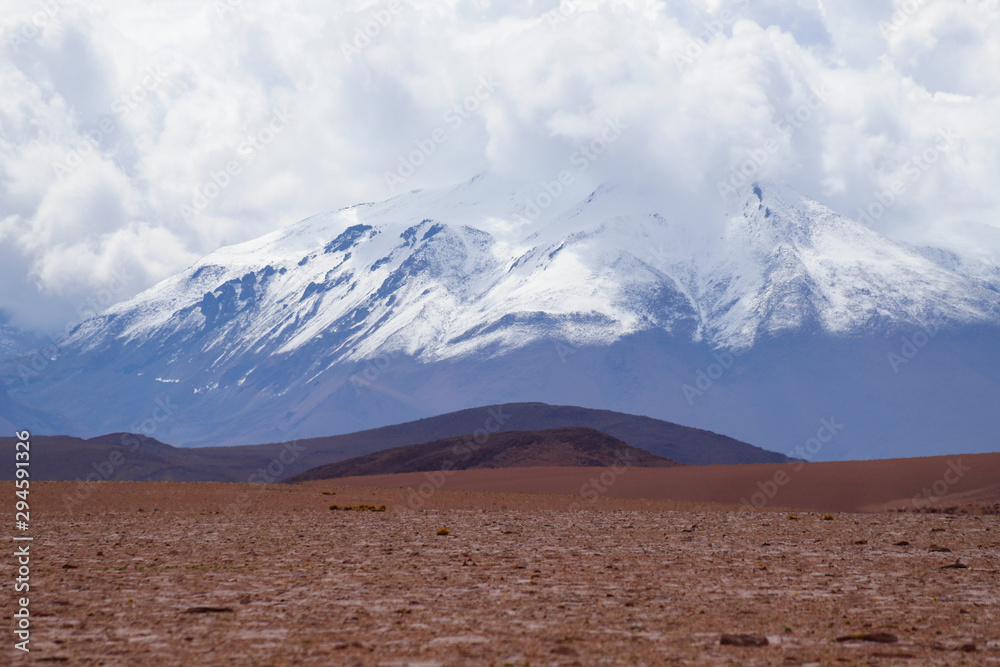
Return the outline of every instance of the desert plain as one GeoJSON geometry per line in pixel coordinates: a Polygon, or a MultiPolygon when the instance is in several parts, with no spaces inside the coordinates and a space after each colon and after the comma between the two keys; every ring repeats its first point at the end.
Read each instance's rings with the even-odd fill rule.
{"type": "MultiPolygon", "coordinates": [[[[252,484],[152,482],[94,482],[70,513],[63,499],[80,488],[74,482],[36,482],[32,487],[31,653],[15,652],[11,633],[2,650],[5,664],[142,665],[542,665],[787,664],[969,665],[1000,663],[1000,520],[993,504],[970,503],[949,513],[904,511],[832,512],[604,495],[582,501],[580,495],[471,489],[468,480],[434,490],[414,509],[410,487],[385,479],[370,487],[359,478],[297,484],[252,484]],[[330,505],[382,507],[385,511],[330,509],[330,505]]],[[[14,595],[0,597],[5,624],[12,626],[14,595]]],[[[5,557],[0,566],[5,581],[14,580],[13,560],[5,557]]],[[[531,478],[545,485],[545,472],[534,468],[531,478]]],[[[2,483],[3,494],[13,498],[13,482],[2,483]]],[[[621,496],[631,487],[624,477],[617,486],[621,496]]]]}

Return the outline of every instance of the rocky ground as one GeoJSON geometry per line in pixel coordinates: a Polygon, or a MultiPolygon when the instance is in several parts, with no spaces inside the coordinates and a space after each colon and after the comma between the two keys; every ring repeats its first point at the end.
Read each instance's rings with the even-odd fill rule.
{"type": "MultiPolygon", "coordinates": [[[[576,497],[438,491],[419,512],[408,508],[402,489],[335,488],[327,484],[258,486],[197,483],[100,483],[89,486],[67,514],[66,496],[79,492],[75,483],[50,482],[32,486],[31,654],[15,652],[10,633],[1,654],[14,665],[45,661],[84,665],[438,665],[887,664],[1000,664],[1000,516],[899,513],[824,515],[628,499],[599,498],[582,511],[569,510],[576,497]],[[330,504],[388,506],[386,511],[329,510],[330,504]]],[[[15,606],[12,587],[5,583],[0,609],[10,627],[15,606]]],[[[3,581],[14,580],[14,558],[0,560],[3,581]]],[[[13,483],[2,483],[3,494],[13,499],[13,483]]]]}

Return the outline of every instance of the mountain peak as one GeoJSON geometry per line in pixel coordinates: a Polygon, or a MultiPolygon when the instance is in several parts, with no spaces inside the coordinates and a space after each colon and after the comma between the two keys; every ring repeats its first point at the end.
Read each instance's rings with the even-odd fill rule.
{"type": "MultiPolygon", "coordinates": [[[[430,369],[497,366],[493,372],[506,375],[504,361],[514,355],[567,365],[558,374],[584,372],[567,361],[580,350],[640,349],[653,357],[673,348],[748,351],[770,339],[889,337],[928,326],[959,328],[1000,322],[1000,295],[980,281],[937,263],[780,184],[755,182],[739,193],[739,204],[718,219],[687,219],[669,209],[661,195],[614,183],[570,189],[542,198],[538,188],[483,174],[455,187],[421,190],[316,216],[246,243],[217,250],[181,273],[81,324],[60,348],[60,369],[26,392],[24,400],[60,394],[60,386],[130,386],[119,407],[142,425],[163,395],[224,409],[241,393],[254,406],[282,405],[269,427],[274,438],[286,427],[298,433],[324,421],[311,392],[327,397],[327,407],[356,427],[370,426],[343,409],[369,392],[402,407],[396,417],[412,417],[421,404],[401,378],[430,369]]],[[[539,394],[481,394],[479,402],[546,397],[544,379],[531,381],[539,394]]],[[[457,388],[437,386],[431,393],[479,391],[494,382],[477,376],[464,379],[457,388]]],[[[94,431],[137,429],[137,424],[107,421],[96,425],[94,431]]],[[[188,426],[181,418],[171,429],[184,442],[188,426]]],[[[599,356],[587,363],[617,365],[617,358],[599,356]]],[[[66,414],[85,423],[87,412],[75,407],[66,414]]],[[[559,402],[581,402],[572,388],[559,402]]]]}
{"type": "Polygon", "coordinates": [[[719,251],[702,265],[703,303],[707,305],[710,336],[723,345],[746,349],[759,337],[812,328],[839,335],[920,327],[932,322],[992,322],[1000,313],[997,298],[978,281],[945,268],[781,184],[755,182],[734,196],[719,251]]]}
{"type": "Polygon", "coordinates": [[[879,327],[911,327],[933,318],[965,322],[988,321],[998,316],[998,296],[976,281],[950,270],[777,183],[754,182],[736,195],[739,205],[730,209],[718,239],[691,223],[681,223],[631,190],[607,183],[585,194],[567,192],[532,220],[524,213],[543,199],[531,199],[531,188],[512,186],[484,172],[453,188],[414,191],[380,203],[360,205],[313,217],[259,239],[216,251],[189,269],[82,326],[74,338],[80,343],[102,336],[152,338],[172,330],[208,349],[227,341],[228,348],[289,352],[323,338],[332,354],[359,360],[390,349],[428,359],[452,358],[487,349],[494,354],[544,338],[559,338],[575,344],[606,343],[649,327],[675,333],[684,331],[718,346],[745,348],[759,338],[813,327],[842,336],[879,327]]]}

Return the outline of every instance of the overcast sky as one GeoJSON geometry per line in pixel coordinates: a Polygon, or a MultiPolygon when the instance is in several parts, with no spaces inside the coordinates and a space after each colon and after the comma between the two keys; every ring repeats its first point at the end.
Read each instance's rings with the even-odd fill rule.
{"type": "Polygon", "coordinates": [[[533,183],[559,172],[574,149],[617,121],[626,128],[590,174],[594,179],[640,181],[709,201],[743,168],[753,179],[781,181],[851,217],[879,202],[876,193],[896,188],[892,204],[865,223],[898,239],[944,245],[996,262],[999,251],[1000,15],[996,0],[822,0],[514,1],[338,2],[298,0],[0,0],[0,321],[55,331],[95,303],[129,297],[223,245],[247,240],[310,215],[420,187],[460,182],[485,169],[533,183]],[[404,162],[422,145],[429,154],[411,174],[404,162]]]}

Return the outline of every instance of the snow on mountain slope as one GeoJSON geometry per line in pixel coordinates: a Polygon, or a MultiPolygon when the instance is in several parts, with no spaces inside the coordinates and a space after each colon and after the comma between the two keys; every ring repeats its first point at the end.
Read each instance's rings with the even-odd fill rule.
{"type": "MultiPolygon", "coordinates": [[[[1000,253],[992,252],[992,247],[1000,248],[1000,230],[989,229],[986,235],[992,236],[989,242],[977,247],[967,247],[961,248],[962,252],[958,252],[951,248],[936,247],[924,245],[920,246],[907,246],[912,250],[948,270],[954,272],[977,279],[987,284],[995,291],[1000,292],[1000,253]]],[[[986,225],[979,225],[981,229],[986,229],[986,225]]]]}
{"type": "Polygon", "coordinates": [[[11,359],[28,353],[45,345],[47,341],[44,337],[36,333],[23,330],[4,323],[0,323],[0,361],[11,359]]]}
{"type": "Polygon", "coordinates": [[[30,408],[39,434],[51,414],[49,433],[71,423],[96,433],[135,431],[175,444],[245,444],[349,432],[492,403],[541,401],[643,414],[721,432],[782,452],[813,437],[818,419],[834,416],[852,426],[823,457],[943,453],[952,441],[976,451],[992,451],[1000,424],[1000,363],[995,352],[1000,313],[1000,296],[994,284],[898,244],[780,185],[751,185],[715,217],[685,220],[665,196],[618,184],[565,193],[536,208],[540,190],[481,175],[458,187],[418,191],[313,217],[253,241],[220,249],[185,271],[83,323],[59,347],[59,353],[25,384],[16,363],[5,370],[8,384],[18,384],[17,404],[0,402],[0,417],[22,422],[30,408]],[[913,346],[913,333],[931,324],[941,332],[903,368],[886,361],[913,346]],[[707,387],[704,381],[720,347],[747,352],[707,387]]]}
{"type": "Polygon", "coordinates": [[[1000,296],[978,280],[950,271],[813,201],[806,199],[784,186],[755,186],[728,219],[723,244],[710,250],[694,264],[703,270],[698,299],[705,306],[705,318],[712,342],[732,347],[749,347],[760,336],[814,326],[830,334],[847,335],[947,323],[969,323],[997,321],[1000,296]]]}
{"type": "Polygon", "coordinates": [[[529,190],[507,189],[490,177],[479,176],[456,188],[413,192],[376,204],[365,204],[314,217],[255,240],[216,251],[184,272],[83,324],[66,343],[64,350],[96,350],[113,340],[132,345],[157,340],[179,351],[173,360],[179,364],[187,345],[211,354],[215,365],[247,355],[291,354],[320,339],[325,344],[324,364],[366,359],[382,352],[398,352],[425,362],[481,354],[496,355],[546,338],[562,339],[576,346],[607,344],[638,331],[656,329],[717,347],[748,348],[761,338],[811,328],[839,336],[922,326],[931,322],[968,324],[1000,321],[1000,296],[983,282],[958,274],[780,185],[755,185],[732,205],[723,224],[685,225],[627,189],[605,186],[577,201],[561,201],[533,221],[525,216],[529,190]]]}

